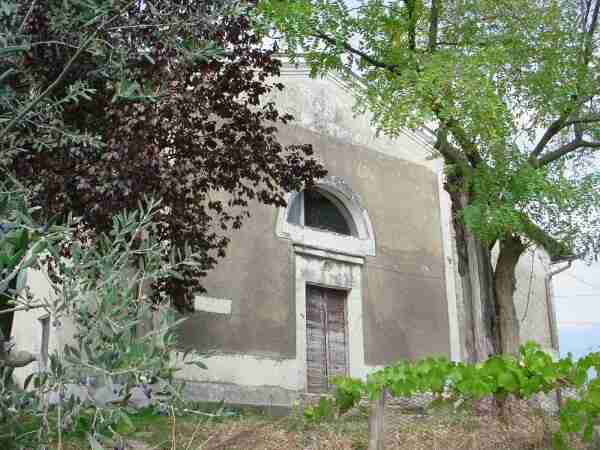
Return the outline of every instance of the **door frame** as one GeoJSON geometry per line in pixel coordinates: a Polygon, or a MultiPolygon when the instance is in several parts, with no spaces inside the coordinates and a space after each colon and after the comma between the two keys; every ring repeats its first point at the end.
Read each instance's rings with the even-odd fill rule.
{"type": "Polygon", "coordinates": [[[347,347],[347,367],[349,376],[364,379],[369,370],[365,364],[364,347],[363,312],[363,259],[355,257],[301,247],[294,245],[296,328],[296,354],[298,365],[298,374],[297,383],[301,391],[307,392],[307,360],[306,327],[306,295],[307,285],[314,285],[320,287],[346,291],[346,306],[345,304],[347,347]]]}

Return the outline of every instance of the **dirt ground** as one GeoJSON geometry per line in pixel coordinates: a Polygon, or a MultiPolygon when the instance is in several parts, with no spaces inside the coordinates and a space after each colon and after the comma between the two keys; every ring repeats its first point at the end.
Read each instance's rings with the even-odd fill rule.
{"type": "MultiPolygon", "coordinates": [[[[249,449],[272,450],[280,449],[293,450],[351,450],[368,449],[368,427],[366,413],[357,412],[327,423],[307,425],[299,415],[277,419],[258,415],[246,415],[217,422],[191,418],[168,418],[138,427],[129,440],[130,450],[220,450],[249,449]]],[[[479,417],[464,415],[449,414],[420,415],[390,412],[386,417],[386,449],[409,450],[465,450],[469,449],[486,450],[523,450],[551,448],[551,429],[557,425],[543,415],[514,416],[509,424],[489,416],[479,417]]],[[[593,448],[584,446],[577,442],[572,442],[576,449],[593,448]]]]}

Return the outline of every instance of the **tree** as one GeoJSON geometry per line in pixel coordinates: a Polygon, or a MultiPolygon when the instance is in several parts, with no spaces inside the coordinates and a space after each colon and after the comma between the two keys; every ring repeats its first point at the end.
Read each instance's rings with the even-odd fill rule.
{"type": "Polygon", "coordinates": [[[82,217],[76,238],[82,242],[94,243],[94,236],[111,229],[114,215],[125,209],[135,209],[147,195],[161,200],[161,211],[152,218],[158,238],[177,256],[200,255],[175,277],[167,276],[155,280],[156,299],[169,296],[179,308],[190,307],[193,293],[201,290],[201,279],[225,253],[230,229],[238,229],[249,214],[249,203],[255,200],[268,205],[285,205],[284,193],[298,189],[326,173],[313,157],[310,145],[284,147],[276,139],[277,124],[287,122],[292,117],[280,113],[272,102],[261,101],[272,89],[283,89],[275,80],[281,66],[269,49],[261,48],[247,17],[248,5],[232,0],[193,1],[57,0],[43,2],[8,2],[1,20],[8,31],[0,65],[3,81],[1,111],[2,118],[0,167],[14,175],[26,187],[31,205],[40,207],[40,221],[64,221],[69,214],[82,217]]]}
{"type": "Polygon", "coordinates": [[[493,352],[517,353],[519,342],[519,326],[514,304],[515,268],[520,256],[531,246],[543,246],[555,262],[565,258],[597,254],[600,249],[600,176],[598,161],[600,138],[598,26],[599,1],[543,0],[483,0],[472,2],[456,0],[370,0],[350,2],[339,0],[265,0],[259,3],[257,25],[267,34],[276,29],[273,39],[283,38],[292,57],[300,52],[315,76],[331,70],[347,74],[356,95],[359,112],[370,110],[376,127],[391,136],[399,134],[404,127],[426,126],[434,130],[436,154],[445,160],[446,189],[451,197],[465,307],[468,312],[474,302],[485,314],[482,330],[477,323],[471,323],[475,331],[467,337],[470,359],[483,359],[493,352]],[[491,257],[494,246],[500,249],[496,263],[491,257]],[[360,74],[359,81],[349,75],[354,71],[360,74]]]}
{"type": "MultiPolygon", "coordinates": [[[[48,240],[52,234],[61,234],[63,239],[69,239],[74,229],[71,224],[46,230],[27,251],[43,243],[45,251],[55,255],[59,263],[61,275],[59,283],[51,285],[56,295],[51,298],[18,299],[21,308],[41,308],[55,323],[67,320],[71,322],[74,332],[72,342],[45,355],[49,360],[40,359],[46,370],[35,371],[24,380],[24,389],[15,389],[11,377],[13,369],[36,359],[23,351],[0,356],[0,445],[7,450],[28,447],[47,448],[52,436],[57,440],[57,448],[62,448],[61,441],[64,432],[72,432],[84,422],[91,448],[102,448],[101,442],[106,446],[124,448],[121,432],[130,424],[131,407],[137,402],[129,402],[136,392],[142,394],[147,404],[165,413],[180,414],[189,406],[183,394],[184,383],[176,381],[175,376],[180,367],[191,364],[206,369],[197,351],[178,352],[176,327],[188,318],[177,318],[167,302],[160,305],[161,313],[157,321],[153,311],[155,306],[144,300],[147,292],[143,287],[153,280],[178,273],[188,265],[194,265],[198,256],[191,252],[183,258],[174,258],[155,232],[152,216],[161,212],[160,202],[148,199],[137,209],[116,214],[110,232],[97,234],[93,246],[73,245],[70,259],[59,258],[57,252],[61,248],[48,240]],[[142,326],[149,322],[155,322],[153,327],[142,326]]],[[[30,229],[26,220],[16,229],[25,231],[30,229]]],[[[23,209],[18,204],[12,210],[23,209]]]]}

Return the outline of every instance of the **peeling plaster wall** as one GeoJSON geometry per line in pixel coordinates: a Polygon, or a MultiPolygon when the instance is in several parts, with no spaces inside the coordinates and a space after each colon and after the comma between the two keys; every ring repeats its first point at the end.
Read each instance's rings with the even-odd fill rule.
{"type": "MultiPolygon", "coordinates": [[[[300,127],[280,127],[279,138],[286,143],[311,143],[332,175],[341,177],[361,197],[371,217],[375,235],[377,256],[367,258],[365,269],[366,286],[363,297],[365,309],[365,343],[367,364],[377,365],[403,357],[413,357],[433,353],[449,354],[449,331],[439,205],[437,175],[427,168],[358,146],[346,144],[300,127]],[[397,334],[401,329],[405,337],[397,334]]],[[[257,205],[253,217],[240,232],[233,235],[229,254],[207,278],[205,283],[209,296],[232,299],[232,318],[199,313],[184,326],[182,337],[186,345],[200,346],[204,349],[214,348],[231,353],[277,354],[283,357],[296,357],[293,353],[284,353],[284,344],[289,342],[280,328],[290,326],[290,243],[274,237],[275,210],[257,205]],[[240,326],[236,311],[244,311],[248,324],[240,326]]]]}
{"type": "Polygon", "coordinates": [[[231,314],[195,313],[182,326],[180,337],[182,347],[194,347],[201,351],[216,350],[230,354],[249,354],[276,359],[295,358],[293,290],[293,268],[291,262],[291,244],[287,241],[275,239],[276,208],[255,204],[252,208],[252,217],[246,220],[241,230],[232,234],[227,254],[202,282],[208,296],[231,300],[231,314]]]}
{"type": "MultiPolygon", "coordinates": [[[[231,300],[231,315],[199,312],[184,324],[181,334],[182,346],[218,352],[207,360],[208,371],[187,368],[182,377],[193,381],[246,385],[255,388],[274,385],[293,390],[304,390],[305,326],[301,310],[304,304],[305,283],[321,276],[336,276],[320,283],[331,286],[353,285],[349,292],[354,306],[358,301],[360,313],[349,314],[349,326],[353,327],[354,339],[350,335],[351,373],[364,377],[369,370],[401,358],[413,358],[433,354],[450,355],[450,330],[446,281],[445,248],[440,210],[439,161],[425,160],[429,153],[423,136],[409,133],[394,140],[375,134],[367,116],[354,117],[352,96],[333,79],[311,80],[301,71],[285,69],[281,80],[287,88],[273,97],[281,110],[295,115],[297,120],[292,125],[278,126],[278,139],[285,144],[311,144],[328,170],[331,179],[343,181],[343,188],[365,208],[370,218],[376,244],[375,255],[363,258],[360,268],[346,269],[334,262],[300,259],[289,239],[276,235],[277,210],[254,204],[252,217],[239,232],[233,234],[227,256],[205,280],[207,296],[231,300]],[[304,265],[303,275],[298,273],[298,264],[304,265]]],[[[323,248],[328,248],[328,239],[324,235],[323,248]]]]}
{"type": "Polygon", "coordinates": [[[331,75],[324,78],[310,79],[308,67],[301,65],[292,65],[284,59],[279,81],[286,87],[281,91],[274,90],[267,99],[275,102],[280,110],[294,115],[296,126],[322,135],[332,137],[341,142],[364,146],[384,154],[429,167],[437,167],[438,163],[427,159],[431,153],[427,146],[432,144],[430,137],[418,131],[405,130],[403,134],[393,139],[375,131],[371,121],[373,116],[369,112],[359,115],[354,112],[355,99],[344,83],[331,75]]]}

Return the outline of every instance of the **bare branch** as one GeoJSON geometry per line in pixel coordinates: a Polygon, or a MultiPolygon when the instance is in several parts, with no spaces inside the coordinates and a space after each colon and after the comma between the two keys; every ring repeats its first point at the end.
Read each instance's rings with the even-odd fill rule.
{"type": "Polygon", "coordinates": [[[576,151],[582,149],[586,149],[592,148],[596,149],[600,148],[600,142],[594,142],[588,141],[581,139],[577,139],[556,149],[551,151],[539,158],[537,162],[539,166],[543,166],[548,164],[561,158],[568,154],[576,151]]]}
{"type": "Polygon", "coordinates": [[[555,136],[566,126],[566,122],[569,114],[562,114],[558,119],[551,123],[532,151],[529,158],[530,162],[534,165],[538,164],[537,158],[544,150],[546,146],[552,139],[555,136]]]}
{"type": "MultiPolygon", "coordinates": [[[[379,68],[385,69],[397,74],[399,67],[394,64],[390,64],[380,61],[376,59],[370,55],[360,50],[353,47],[346,42],[342,43],[342,47],[349,52],[360,57],[366,61],[373,66],[379,68]]],[[[328,43],[333,45],[337,45],[338,41],[334,38],[327,35],[321,32],[316,32],[312,35],[328,43]]]]}

